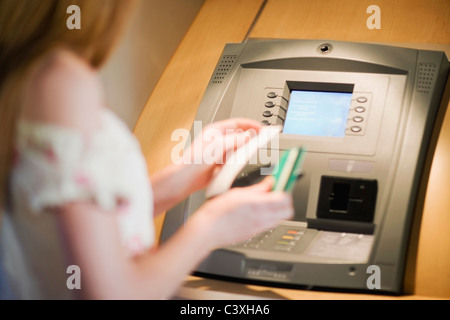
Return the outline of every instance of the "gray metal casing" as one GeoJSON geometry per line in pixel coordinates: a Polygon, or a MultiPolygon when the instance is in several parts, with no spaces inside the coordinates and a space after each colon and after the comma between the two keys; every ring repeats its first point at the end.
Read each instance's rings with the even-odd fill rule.
{"type": "MultiPolygon", "coordinates": [[[[367,98],[364,123],[361,132],[351,132],[351,118],[349,114],[349,128],[343,138],[313,137],[281,134],[278,149],[283,150],[296,146],[306,146],[307,153],[303,168],[303,175],[294,188],[293,195],[296,213],[293,221],[283,222],[272,234],[281,234],[290,227],[304,229],[303,237],[289,253],[271,250],[272,243],[259,248],[232,246],[216,250],[198,267],[197,273],[301,286],[345,289],[368,290],[368,266],[375,265],[380,268],[381,291],[401,293],[408,242],[418,189],[431,134],[449,71],[449,64],[444,52],[418,50],[371,44],[316,40],[275,40],[251,39],[245,43],[227,44],[205,93],[195,119],[204,125],[232,117],[245,117],[261,121],[268,92],[278,93],[277,105],[286,104],[282,97],[289,96],[285,81],[320,83],[354,83],[352,111],[358,103],[355,99],[361,94],[367,98]],[[357,179],[377,180],[378,189],[374,217],[370,222],[318,219],[317,212],[321,176],[357,179]],[[370,235],[372,240],[368,256],[363,258],[349,259],[310,255],[308,251],[323,231],[370,235]],[[329,49],[321,51],[326,43],[329,49]]],[[[197,192],[167,213],[162,232],[162,242],[169,238],[205,200],[204,192],[197,192]]],[[[280,122],[275,111],[274,123],[280,122]]]]}

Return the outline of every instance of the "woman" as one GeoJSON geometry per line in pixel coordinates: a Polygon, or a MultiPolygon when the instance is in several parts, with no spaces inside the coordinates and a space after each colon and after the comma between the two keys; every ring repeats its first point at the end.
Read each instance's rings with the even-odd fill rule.
{"type": "MultiPolygon", "coordinates": [[[[1,0],[0,7],[0,115],[1,144],[0,203],[4,209],[2,232],[2,262],[7,282],[15,298],[50,299],[91,298],[96,299],[140,298],[151,299],[170,298],[188,273],[215,248],[245,239],[276,224],[281,219],[289,219],[293,213],[291,199],[287,194],[271,192],[272,180],[266,180],[254,186],[232,190],[205,203],[172,238],[160,247],[154,246],[153,215],[165,211],[190,194],[205,187],[219,163],[194,165],[174,164],[148,179],[145,161],[136,140],[121,121],[106,108],[97,70],[105,60],[121,32],[131,1],[121,0],[72,1],[56,0],[31,1],[1,0]],[[66,25],[68,5],[79,5],[81,13],[81,30],[69,30],[66,25]],[[70,283],[72,270],[80,271],[81,288],[70,283]]],[[[205,129],[204,135],[213,130],[221,133],[224,140],[229,141],[230,129],[234,138],[246,130],[259,130],[259,124],[246,119],[233,119],[214,124],[205,129]]],[[[224,158],[225,148],[217,159],[224,158]]]]}

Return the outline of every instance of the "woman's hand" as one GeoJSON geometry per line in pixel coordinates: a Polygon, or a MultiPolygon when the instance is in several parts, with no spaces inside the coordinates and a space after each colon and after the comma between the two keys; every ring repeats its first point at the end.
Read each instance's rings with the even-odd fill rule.
{"type": "Polygon", "coordinates": [[[191,192],[204,188],[211,181],[214,171],[222,166],[227,160],[227,155],[241,146],[248,142],[250,138],[258,133],[261,127],[259,123],[253,120],[241,118],[234,118],[213,123],[204,128],[202,132],[184,152],[184,162],[192,164],[186,168],[186,173],[191,175],[192,181],[191,192]]]}
{"type": "Polygon", "coordinates": [[[212,247],[210,249],[245,240],[260,232],[275,226],[282,220],[291,219],[294,213],[291,194],[280,192],[272,192],[273,178],[266,178],[261,182],[252,186],[243,188],[234,188],[227,192],[208,201],[193,215],[192,220],[196,220],[200,224],[199,228],[206,228],[209,230],[212,247]]]}
{"type": "Polygon", "coordinates": [[[209,125],[203,129],[201,133],[183,153],[183,163],[169,166],[152,175],[151,180],[154,198],[154,212],[156,215],[172,207],[177,203],[190,194],[205,187],[210,181],[213,175],[215,169],[223,165],[226,160],[227,153],[239,147],[248,141],[251,136],[256,134],[259,130],[260,126],[258,122],[247,119],[236,118],[217,122],[209,125]]]}

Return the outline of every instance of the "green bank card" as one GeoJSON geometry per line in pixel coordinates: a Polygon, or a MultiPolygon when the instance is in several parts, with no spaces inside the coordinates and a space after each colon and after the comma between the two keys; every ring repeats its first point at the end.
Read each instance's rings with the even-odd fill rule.
{"type": "Polygon", "coordinates": [[[284,151],[280,158],[280,160],[274,169],[272,176],[276,179],[272,191],[284,191],[288,192],[292,190],[295,184],[297,177],[300,175],[304,157],[305,156],[305,152],[304,148],[295,147],[291,149],[284,151]]]}

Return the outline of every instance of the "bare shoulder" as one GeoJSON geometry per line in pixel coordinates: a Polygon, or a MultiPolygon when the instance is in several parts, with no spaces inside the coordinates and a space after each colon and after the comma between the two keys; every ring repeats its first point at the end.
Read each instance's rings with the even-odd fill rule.
{"type": "Polygon", "coordinates": [[[86,62],[73,53],[67,50],[58,50],[43,59],[36,69],[31,75],[25,91],[23,105],[23,117],[31,121],[36,121],[61,125],[69,127],[73,127],[82,131],[88,131],[96,127],[98,122],[100,112],[104,106],[104,100],[102,87],[97,74],[86,62]]]}

